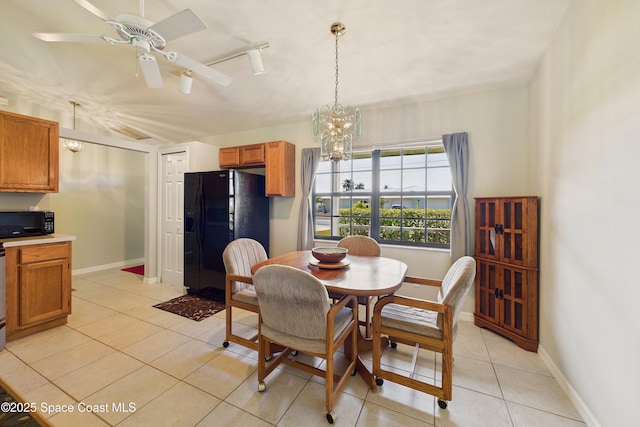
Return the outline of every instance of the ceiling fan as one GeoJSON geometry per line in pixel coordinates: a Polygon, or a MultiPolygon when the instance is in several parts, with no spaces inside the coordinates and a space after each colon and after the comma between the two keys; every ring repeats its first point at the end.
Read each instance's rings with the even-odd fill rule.
{"type": "Polygon", "coordinates": [[[113,17],[86,0],[73,0],[78,4],[116,30],[119,39],[103,35],[67,33],[32,33],[35,37],[48,42],[107,42],[114,45],[119,44],[130,44],[135,48],[138,62],[147,86],[151,88],[160,88],[164,87],[158,64],[151,52],[159,53],[169,61],[186,69],[212,80],[221,85],[226,86],[230,84],[231,78],[217,71],[202,63],[174,51],[165,51],[166,42],[206,29],[207,25],[190,9],[186,9],[155,23],[144,18],[144,0],[140,2],[141,15],[127,14],[121,14],[113,17]]]}

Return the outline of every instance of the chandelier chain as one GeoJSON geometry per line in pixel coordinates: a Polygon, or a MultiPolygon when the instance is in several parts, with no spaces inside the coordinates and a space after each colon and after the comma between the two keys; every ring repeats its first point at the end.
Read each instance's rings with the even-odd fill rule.
{"type": "Polygon", "coordinates": [[[69,101],[69,102],[73,107],[73,130],[76,130],[76,107],[78,107],[82,106],[78,103],[74,101],[69,101]]]}
{"type": "Polygon", "coordinates": [[[338,56],[338,43],[339,35],[340,34],[336,33],[335,48],[335,101],[334,105],[338,106],[338,86],[339,77],[338,56]]]}

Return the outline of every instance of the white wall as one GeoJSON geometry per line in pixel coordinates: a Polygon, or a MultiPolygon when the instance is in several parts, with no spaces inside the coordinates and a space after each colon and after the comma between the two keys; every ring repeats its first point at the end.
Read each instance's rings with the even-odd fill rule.
{"type": "Polygon", "coordinates": [[[637,409],[640,387],[640,288],[636,274],[640,229],[636,224],[640,207],[640,194],[635,187],[640,181],[640,145],[638,138],[640,130],[640,3],[634,0],[586,0],[574,2],[538,69],[530,86],[530,148],[531,182],[541,196],[540,325],[541,352],[547,356],[570,385],[568,390],[578,402],[588,425],[617,426],[637,425],[637,409]]]}
{"type": "Polygon", "coordinates": [[[59,193],[48,195],[47,209],[52,210],[56,213],[56,233],[77,235],[73,245],[73,271],[104,265],[121,264],[143,260],[145,247],[145,153],[88,143],[84,143],[82,151],[75,153],[60,149],[60,184],[59,193]]]}
{"type": "MultiPolygon", "coordinates": [[[[145,202],[148,198],[148,172],[146,154],[121,148],[85,143],[81,152],[75,154],[63,149],[62,141],[60,145],[59,182],[59,194],[0,193],[0,210],[27,210],[35,205],[42,210],[53,210],[56,214],[56,233],[74,235],[72,262],[74,271],[108,265],[122,265],[145,258],[146,236],[145,202]]],[[[20,100],[6,108],[8,111],[60,122],[61,126],[70,123],[70,117],[24,100],[20,100]]],[[[61,128],[61,134],[71,130],[61,128]]]]}
{"type": "MultiPolygon", "coordinates": [[[[470,163],[469,198],[471,203],[474,196],[503,196],[528,195],[527,180],[527,88],[513,88],[433,101],[374,110],[363,109],[363,133],[359,146],[378,146],[388,143],[440,136],[444,134],[465,131],[469,133],[471,159],[470,163]]],[[[296,250],[298,217],[300,201],[300,149],[313,146],[310,121],[212,137],[202,141],[222,147],[278,140],[286,140],[296,145],[296,198],[273,198],[270,207],[271,245],[269,254],[274,255],[296,250]]],[[[396,257],[409,265],[409,274],[424,277],[442,278],[450,265],[449,251],[398,248],[393,246],[383,246],[382,256],[396,257]]],[[[474,311],[474,298],[471,293],[465,303],[464,311],[470,313],[474,311]]],[[[413,293],[415,289],[405,288],[402,293],[413,293]]]]}

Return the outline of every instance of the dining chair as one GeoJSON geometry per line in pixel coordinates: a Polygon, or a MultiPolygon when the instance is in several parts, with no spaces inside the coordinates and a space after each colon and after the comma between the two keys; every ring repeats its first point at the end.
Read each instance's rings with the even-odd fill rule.
{"type": "Polygon", "coordinates": [[[465,298],[474,280],[476,272],[476,264],[474,258],[464,255],[451,266],[443,280],[412,277],[406,276],[403,282],[439,287],[437,302],[396,295],[391,295],[380,298],[373,309],[373,374],[376,378],[376,385],[381,387],[384,379],[436,396],[441,409],[445,409],[452,396],[453,342],[457,333],[457,320],[465,298]],[[407,376],[383,369],[381,363],[382,348],[381,344],[383,335],[388,336],[393,348],[397,342],[415,346],[411,374],[407,376]],[[442,354],[441,386],[425,382],[413,378],[420,347],[442,354]]]}
{"type": "Polygon", "coordinates": [[[237,308],[260,314],[258,301],[252,281],[251,266],[268,258],[266,252],[262,244],[255,240],[247,238],[240,238],[230,242],[223,252],[223,261],[226,271],[225,282],[226,336],[223,346],[228,348],[230,341],[258,351],[257,334],[249,339],[238,335],[233,335],[233,322],[232,309],[237,308]]]}
{"type": "Polygon", "coordinates": [[[255,274],[253,280],[260,307],[258,366],[258,391],[262,392],[266,390],[265,379],[276,367],[283,363],[325,379],[326,396],[325,401],[327,422],[333,423],[337,417],[333,409],[338,395],[355,369],[357,355],[355,351],[351,354],[345,372],[339,375],[335,373],[334,357],[339,348],[349,339],[352,348],[356,348],[357,338],[357,306],[355,296],[347,296],[335,304],[330,304],[325,286],[315,277],[308,273],[292,267],[281,265],[268,265],[260,268],[255,274]],[[325,360],[326,369],[322,370],[315,366],[304,363],[289,355],[297,351],[325,360]],[[272,344],[285,347],[280,353],[270,358],[272,344]]]}
{"type": "MultiPolygon", "coordinates": [[[[381,254],[381,248],[378,242],[371,237],[360,235],[346,236],[338,242],[337,246],[348,249],[348,253],[357,256],[374,256],[379,257],[381,254]]],[[[370,339],[371,335],[371,321],[372,297],[366,296],[357,296],[358,304],[365,307],[365,321],[359,321],[359,324],[365,326],[365,336],[370,339]]],[[[330,292],[329,295],[334,301],[340,299],[342,295],[330,292]]]]}

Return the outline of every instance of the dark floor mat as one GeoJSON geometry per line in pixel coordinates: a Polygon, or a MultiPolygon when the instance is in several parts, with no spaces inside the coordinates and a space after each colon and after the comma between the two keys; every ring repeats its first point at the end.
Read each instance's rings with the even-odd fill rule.
{"type": "Polygon", "coordinates": [[[224,309],[225,309],[225,304],[221,302],[193,295],[184,295],[159,304],[152,306],[196,321],[200,321],[224,309]]]}

